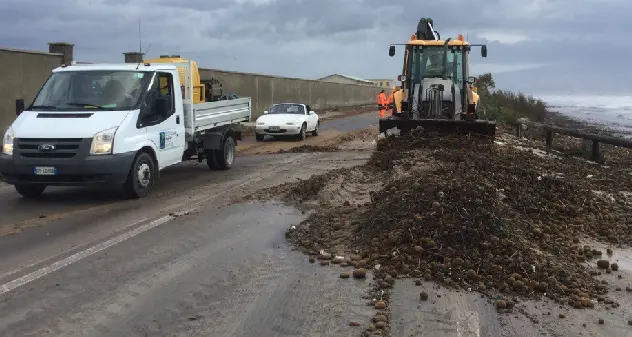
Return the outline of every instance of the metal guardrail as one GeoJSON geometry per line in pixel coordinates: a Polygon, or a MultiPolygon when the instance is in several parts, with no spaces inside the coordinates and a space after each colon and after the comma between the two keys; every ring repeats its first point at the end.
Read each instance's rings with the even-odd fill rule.
{"type": "Polygon", "coordinates": [[[517,136],[521,138],[523,134],[523,125],[534,127],[534,128],[544,130],[546,133],[546,145],[548,149],[552,148],[553,142],[553,135],[555,133],[591,141],[592,143],[590,158],[592,161],[599,162],[603,162],[603,157],[600,150],[600,143],[608,144],[632,149],[632,140],[624,138],[609,136],[585,132],[574,129],[565,128],[552,125],[535,122],[522,118],[517,120],[516,129],[517,136]]]}

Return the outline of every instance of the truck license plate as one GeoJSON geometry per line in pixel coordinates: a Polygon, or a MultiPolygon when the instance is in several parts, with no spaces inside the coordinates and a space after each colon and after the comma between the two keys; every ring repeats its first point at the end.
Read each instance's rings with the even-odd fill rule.
{"type": "Polygon", "coordinates": [[[280,129],[280,127],[278,126],[270,126],[269,129],[271,131],[279,131],[280,129]]]}
{"type": "Polygon", "coordinates": [[[57,173],[57,169],[54,167],[35,167],[34,170],[34,174],[37,175],[56,175],[57,173]]]}

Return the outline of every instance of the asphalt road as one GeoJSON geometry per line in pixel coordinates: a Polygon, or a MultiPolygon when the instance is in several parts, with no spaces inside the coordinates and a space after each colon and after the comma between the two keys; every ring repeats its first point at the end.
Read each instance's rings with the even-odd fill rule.
{"type": "MultiPolygon", "coordinates": [[[[331,131],[337,133],[346,132],[373,127],[377,128],[379,118],[379,114],[377,111],[374,113],[369,113],[356,115],[343,118],[338,118],[323,120],[321,122],[319,131],[322,133],[326,133],[331,131]]],[[[248,136],[242,141],[248,144],[256,142],[254,136],[248,136]]]]}
{"type": "MultiPolygon", "coordinates": [[[[38,201],[22,199],[9,185],[0,187],[0,336],[337,336],[357,334],[359,327],[349,327],[349,320],[367,322],[372,312],[361,301],[369,281],[340,280],[335,272],[309,263],[301,253],[291,251],[285,244],[283,231],[306,216],[293,208],[269,203],[232,204],[233,198],[245,195],[259,188],[309,176],[335,168],[356,165],[368,159],[369,153],[316,153],[238,157],[234,169],[224,172],[209,172],[204,163],[188,162],[166,170],[150,197],[140,200],[123,200],[120,189],[52,188],[38,201]]],[[[336,120],[338,127],[351,128],[348,121],[336,120]]]]}
{"type": "Polygon", "coordinates": [[[379,115],[377,111],[374,113],[362,114],[349,117],[345,118],[329,120],[325,120],[321,122],[321,130],[333,130],[343,132],[348,132],[360,129],[366,128],[377,125],[379,119],[379,115]]]}

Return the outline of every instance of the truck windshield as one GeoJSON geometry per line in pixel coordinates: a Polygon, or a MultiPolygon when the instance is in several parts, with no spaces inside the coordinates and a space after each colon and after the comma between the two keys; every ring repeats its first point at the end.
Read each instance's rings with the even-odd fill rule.
{"type": "Polygon", "coordinates": [[[302,105],[298,104],[276,104],[271,107],[269,114],[297,114],[302,115],[304,114],[304,110],[302,105]]]}
{"type": "Polygon", "coordinates": [[[422,47],[416,46],[412,46],[408,54],[410,58],[408,63],[411,67],[408,73],[412,75],[413,84],[420,83],[423,78],[432,78],[443,77],[444,73],[458,87],[462,86],[464,78],[463,71],[463,48],[453,47],[447,50],[447,67],[444,67],[443,61],[443,57],[445,50],[443,46],[428,46],[422,47]]]}
{"type": "Polygon", "coordinates": [[[108,110],[130,110],[137,109],[140,105],[143,88],[147,88],[151,77],[150,72],[111,70],[82,70],[80,71],[65,71],[53,73],[43,86],[29,109],[34,110],[64,111],[93,109],[108,110]]]}

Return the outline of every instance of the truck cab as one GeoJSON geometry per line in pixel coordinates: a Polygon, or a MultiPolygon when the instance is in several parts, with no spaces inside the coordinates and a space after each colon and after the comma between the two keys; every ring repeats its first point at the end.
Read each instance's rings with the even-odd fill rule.
{"type": "Polygon", "coordinates": [[[99,184],[122,185],[130,197],[137,198],[148,195],[160,170],[196,156],[198,160],[211,158],[210,168],[231,168],[234,153],[227,155],[226,151],[233,151],[240,134],[234,127],[236,122],[250,118],[250,101],[248,97],[247,111],[242,110],[238,117],[230,114],[231,107],[216,107],[216,115],[229,114],[213,125],[196,125],[191,86],[181,82],[179,71],[192,71],[190,67],[167,64],[96,64],[63,66],[55,69],[41,88],[31,105],[20,113],[4,135],[0,157],[0,172],[24,197],[36,197],[43,193],[47,186],[70,186],[99,184]],[[224,154],[224,161],[219,157],[218,153],[224,154]],[[226,142],[233,144],[226,149],[226,142]]]}

